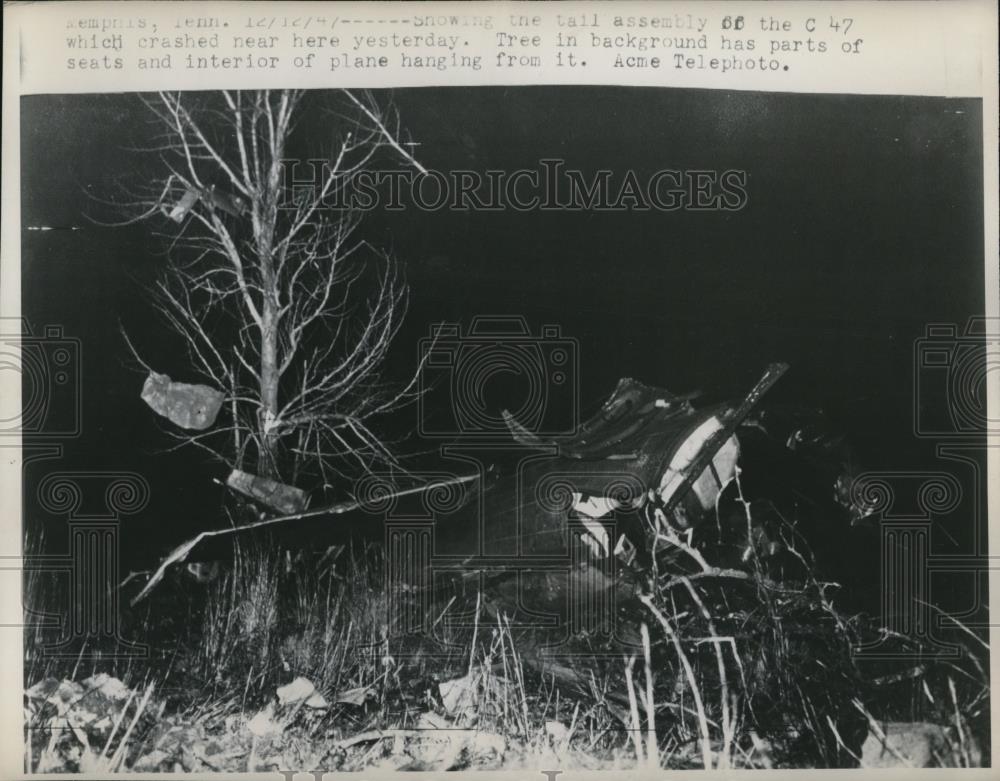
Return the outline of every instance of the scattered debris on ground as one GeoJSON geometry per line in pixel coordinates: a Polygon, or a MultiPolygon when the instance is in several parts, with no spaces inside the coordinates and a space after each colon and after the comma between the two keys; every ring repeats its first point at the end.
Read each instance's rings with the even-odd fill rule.
{"type": "MultiPolygon", "coordinates": [[[[28,767],[38,770],[218,771],[505,768],[550,766],[594,769],[975,766],[985,763],[982,726],[989,713],[989,683],[977,635],[952,619],[967,641],[958,657],[939,660],[920,638],[889,636],[906,661],[862,665],[854,650],[887,635],[876,619],[849,605],[818,554],[862,529],[873,513],[859,498],[845,444],[810,418],[760,409],[761,398],[788,367],[774,364],[739,402],[695,406],[692,398],[626,379],[573,437],[549,441],[506,417],[513,442],[543,453],[514,467],[375,490],[379,500],[439,502],[433,530],[420,530],[455,545],[471,530],[485,534],[489,557],[450,554],[396,562],[391,544],[348,552],[342,543],[297,552],[282,546],[282,534],[295,523],[373,511],[362,494],[329,507],[307,510],[304,491],[235,469],[227,486],[280,515],[204,532],[169,554],[131,602],[139,632],[157,640],[174,686],[128,685],[106,672],[78,682],[51,664],[26,692],[28,767]],[[193,551],[220,539],[234,542],[227,566],[194,561],[175,572],[193,551]],[[511,554],[503,547],[511,527],[519,530],[524,549],[511,554]]],[[[192,421],[187,387],[151,374],[172,391],[158,396],[161,413],[192,421]]],[[[437,551],[433,536],[405,551],[437,551]]],[[[143,674],[152,682],[160,672],[153,663],[143,674]]]]}

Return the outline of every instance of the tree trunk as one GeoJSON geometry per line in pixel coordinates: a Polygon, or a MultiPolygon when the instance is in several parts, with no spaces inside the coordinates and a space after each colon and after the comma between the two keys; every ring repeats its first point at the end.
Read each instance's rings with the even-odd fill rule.
{"type": "Polygon", "coordinates": [[[270,188],[262,195],[260,229],[256,242],[261,274],[262,290],[260,368],[261,461],[260,472],[264,476],[280,480],[278,441],[278,436],[272,425],[278,415],[279,371],[278,344],[278,304],[273,254],[275,222],[273,182],[269,181],[270,188]]]}
{"type": "Polygon", "coordinates": [[[261,342],[261,385],[260,389],[261,415],[261,435],[260,471],[263,476],[279,479],[278,466],[277,437],[271,426],[278,412],[278,374],[276,317],[275,308],[270,295],[266,294],[262,315],[261,342]]]}
{"type": "MultiPolygon", "coordinates": [[[[275,236],[283,155],[287,127],[280,118],[277,127],[273,130],[269,152],[269,163],[266,177],[260,182],[262,190],[259,194],[256,245],[260,266],[262,287],[260,392],[261,412],[261,475],[280,480],[279,436],[272,427],[279,410],[278,399],[280,374],[278,350],[279,314],[278,285],[274,264],[275,236]]],[[[289,93],[282,92],[282,107],[286,101],[289,93]]]]}

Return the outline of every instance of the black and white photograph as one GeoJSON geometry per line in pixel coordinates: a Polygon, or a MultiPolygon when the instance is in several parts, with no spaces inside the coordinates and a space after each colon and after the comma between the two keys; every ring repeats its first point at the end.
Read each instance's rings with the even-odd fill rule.
{"type": "Polygon", "coordinates": [[[519,85],[374,89],[246,89],[26,95],[20,98],[20,318],[4,317],[2,370],[21,384],[19,408],[4,410],[4,435],[21,437],[24,774],[265,773],[288,779],[332,772],[505,770],[532,778],[589,771],[991,767],[988,507],[989,397],[1000,325],[984,282],[984,150],[982,98],[609,86],[519,85]]]}

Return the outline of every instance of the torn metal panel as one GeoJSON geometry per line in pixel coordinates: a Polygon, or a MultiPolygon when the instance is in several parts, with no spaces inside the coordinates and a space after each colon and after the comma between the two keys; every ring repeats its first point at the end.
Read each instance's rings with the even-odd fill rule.
{"type": "Polygon", "coordinates": [[[141,395],[142,400],[154,411],[182,428],[196,430],[205,430],[214,424],[224,400],[224,393],[206,385],[175,382],[167,375],[151,371],[144,383],[141,395]]]}
{"type": "Polygon", "coordinates": [[[306,507],[308,498],[306,492],[299,488],[287,485],[275,480],[234,469],[226,480],[226,485],[236,491],[279,512],[286,513],[295,513],[302,512],[306,507]]]}
{"type": "Polygon", "coordinates": [[[548,438],[539,437],[527,430],[505,410],[504,417],[515,441],[529,447],[556,446],[563,457],[582,460],[628,460],[638,458],[650,434],[676,429],[677,422],[691,416],[695,411],[690,402],[697,394],[676,395],[664,389],[647,385],[632,378],[622,378],[611,395],[596,414],[580,425],[576,434],[572,437],[548,438]]]}
{"type": "MultiPolygon", "coordinates": [[[[566,474],[583,497],[606,497],[609,485],[621,491],[627,482],[631,491],[641,498],[651,490],[666,519],[682,528],[692,528],[713,505],[722,487],[734,476],[739,452],[736,429],[788,367],[783,364],[772,364],[739,405],[696,410],[691,403],[694,394],[679,395],[628,378],[620,380],[613,394],[591,419],[582,424],[574,438],[544,441],[524,429],[509,415],[505,416],[514,437],[521,444],[557,448],[555,457],[533,462],[526,475],[539,481],[548,473],[566,474]]],[[[560,527],[560,516],[543,510],[536,514],[543,526],[560,527]]],[[[530,508],[521,507],[522,517],[533,514],[530,508]]]]}
{"type": "MultiPolygon", "coordinates": [[[[667,505],[681,486],[687,473],[700,451],[723,426],[718,417],[712,416],[688,436],[674,454],[659,484],[658,491],[660,501],[667,505]]],[[[713,507],[721,489],[736,474],[736,465],[739,453],[739,446],[735,436],[730,436],[709,461],[709,467],[694,479],[691,488],[703,510],[708,510],[713,507]]]]}

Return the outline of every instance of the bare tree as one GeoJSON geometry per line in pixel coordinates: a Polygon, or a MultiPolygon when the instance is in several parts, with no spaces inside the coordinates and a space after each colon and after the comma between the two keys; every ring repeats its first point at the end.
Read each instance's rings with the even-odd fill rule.
{"type": "Polygon", "coordinates": [[[423,172],[399,137],[398,121],[391,109],[380,109],[371,96],[341,91],[339,109],[329,109],[326,160],[311,186],[295,185],[286,174],[286,160],[305,96],[300,90],[206,93],[162,93],[146,100],[159,131],[154,146],[144,150],[155,155],[158,175],[146,193],[131,199],[141,219],[161,222],[170,241],[165,271],[153,287],[155,307],[171,330],[183,339],[192,377],[225,393],[226,402],[217,424],[206,431],[172,431],[183,443],[203,447],[230,466],[292,483],[312,469],[325,485],[349,462],[358,470],[394,460],[394,455],[373,428],[373,419],[404,404],[413,391],[416,377],[391,387],[382,378],[385,358],[405,312],[407,289],[395,259],[358,237],[359,210],[327,207],[331,200],[344,196],[357,172],[372,168],[381,149],[423,172]]]}

